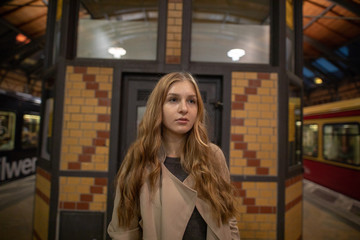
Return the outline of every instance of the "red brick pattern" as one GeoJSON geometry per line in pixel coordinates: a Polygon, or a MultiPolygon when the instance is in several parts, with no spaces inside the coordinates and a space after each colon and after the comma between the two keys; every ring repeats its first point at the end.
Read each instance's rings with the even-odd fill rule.
{"type": "MultiPolygon", "coordinates": [[[[246,208],[246,213],[257,213],[261,214],[276,213],[276,206],[262,205],[256,204],[256,197],[248,197],[247,194],[247,189],[243,189],[243,183],[239,182],[233,182],[233,184],[237,189],[237,197],[241,197],[242,199],[242,205],[247,207],[246,208]]],[[[249,191],[250,191],[255,189],[249,189],[249,191]]],[[[258,194],[261,195],[261,193],[258,194]]],[[[247,184],[249,183],[244,183],[247,184]]]]}
{"type": "Polygon", "coordinates": [[[303,180],[303,175],[300,175],[293,177],[286,180],[285,183],[286,188],[289,187],[294,184],[298,182],[303,180]]]}
{"type": "Polygon", "coordinates": [[[285,208],[287,212],[289,210],[298,204],[302,202],[302,196],[303,198],[302,191],[302,185],[303,175],[299,175],[288,179],[285,181],[286,191],[286,206],[285,208]]]}
{"type": "Polygon", "coordinates": [[[286,180],[285,185],[286,186],[285,193],[285,239],[301,239],[302,235],[302,211],[303,207],[302,203],[303,193],[303,183],[302,185],[303,175],[301,174],[286,180]]]}
{"type": "Polygon", "coordinates": [[[87,211],[92,210],[105,210],[106,208],[107,179],[108,178],[91,178],[69,177],[62,177],[61,181],[60,194],[59,209],[70,210],[83,210],[87,211]]]}
{"type": "Polygon", "coordinates": [[[236,195],[239,200],[240,215],[238,219],[238,224],[242,239],[276,239],[276,224],[277,198],[276,183],[260,182],[233,182],[233,184],[236,188],[236,195]]]}
{"type": "Polygon", "coordinates": [[[285,207],[285,211],[287,211],[294,207],[295,206],[299,203],[302,202],[302,195],[299,196],[288,203],[287,203],[285,207]]]}
{"type": "Polygon", "coordinates": [[[30,207],[34,207],[33,230],[33,235],[35,239],[47,239],[48,231],[49,218],[51,189],[51,174],[41,167],[37,167],[36,172],[35,196],[34,201],[34,206],[28,206],[30,207]]]}
{"type": "MultiPolygon", "coordinates": [[[[236,175],[277,176],[277,74],[273,73],[239,72],[232,72],[231,118],[230,169],[231,174],[236,175]]],[[[277,203],[277,184],[274,182],[237,182],[233,184],[238,188],[237,195],[239,201],[240,215],[238,223],[242,239],[276,239],[277,203]]]]}
{"type": "Polygon", "coordinates": [[[39,197],[48,205],[49,205],[50,199],[50,191],[49,186],[50,188],[51,177],[50,173],[43,169],[39,167],[37,167],[36,171],[37,179],[37,183],[35,187],[35,194],[39,197]],[[47,182],[48,184],[45,183],[47,182]]]}
{"type": "Polygon", "coordinates": [[[276,175],[277,164],[277,99],[277,75],[268,73],[238,72],[233,72],[232,77],[232,92],[231,115],[231,137],[230,170],[232,174],[247,175],[276,175]]]}
{"type": "Polygon", "coordinates": [[[36,174],[43,177],[49,181],[51,181],[51,174],[44,169],[43,169],[39,167],[37,167],[36,172],[36,174]]]}
{"type": "Polygon", "coordinates": [[[106,171],[108,166],[108,159],[111,112],[111,97],[113,72],[113,68],[104,68],[69,66],[68,65],[65,86],[64,123],[63,128],[62,141],[61,170],[79,170],[106,171]]]}

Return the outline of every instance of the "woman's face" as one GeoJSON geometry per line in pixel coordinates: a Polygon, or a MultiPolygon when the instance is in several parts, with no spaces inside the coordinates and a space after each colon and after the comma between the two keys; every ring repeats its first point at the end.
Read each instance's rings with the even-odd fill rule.
{"type": "Polygon", "coordinates": [[[187,133],[193,126],[197,116],[198,110],[197,99],[195,89],[192,83],[186,80],[187,81],[178,81],[171,84],[164,103],[162,115],[163,133],[165,137],[180,137],[187,133]]]}

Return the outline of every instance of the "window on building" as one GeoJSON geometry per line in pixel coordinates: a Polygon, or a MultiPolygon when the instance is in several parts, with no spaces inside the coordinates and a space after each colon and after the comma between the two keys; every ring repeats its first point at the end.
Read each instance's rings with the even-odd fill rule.
{"type": "Polygon", "coordinates": [[[22,147],[23,149],[36,148],[38,145],[38,137],[40,125],[40,116],[36,115],[26,114],[24,114],[23,118],[22,137],[22,147]]]}
{"type": "Polygon", "coordinates": [[[77,57],[86,58],[117,59],[150,60],[155,60],[157,51],[158,13],[158,0],[134,1],[136,2],[122,0],[116,1],[102,1],[82,0],[79,12],[79,18],[77,42],[77,57]]]}
{"type": "Polygon", "coordinates": [[[270,0],[250,1],[252,0],[236,1],[214,1],[192,0],[192,22],[191,45],[191,61],[210,62],[254,63],[269,64],[270,48],[270,0]]]}
{"type": "Polygon", "coordinates": [[[317,157],[318,155],[318,124],[305,124],[303,127],[303,154],[304,156],[317,157]]]}
{"type": "Polygon", "coordinates": [[[332,161],[340,162],[353,165],[360,165],[359,150],[360,152],[360,144],[359,123],[344,123],[342,124],[328,124],[324,125],[323,130],[323,151],[324,159],[332,161]]]}
{"type": "Polygon", "coordinates": [[[15,145],[15,133],[16,117],[15,113],[11,112],[4,111],[0,111],[0,151],[4,151],[13,150],[15,145]]]}

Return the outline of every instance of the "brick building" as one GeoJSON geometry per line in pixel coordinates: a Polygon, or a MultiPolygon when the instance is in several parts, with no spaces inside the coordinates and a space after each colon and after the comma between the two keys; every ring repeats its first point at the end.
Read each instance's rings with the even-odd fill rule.
{"type": "MultiPolygon", "coordinates": [[[[134,0],[133,5],[124,3],[116,16],[106,15],[114,5],[98,6],[86,0],[81,7],[79,1],[64,1],[51,5],[49,13],[48,48],[57,50],[47,52],[54,61],[49,63],[55,70],[52,76],[44,80],[55,84],[43,84],[43,100],[54,99],[54,107],[50,146],[49,157],[39,156],[37,171],[34,226],[34,239],[65,239],[70,236],[95,236],[106,239],[106,228],[111,216],[114,192],[114,180],[123,155],[136,132],[136,122],[147,98],[140,94],[148,94],[155,81],[163,74],[173,71],[188,71],[197,77],[206,104],[211,110],[213,141],[221,147],[227,159],[233,184],[238,188],[238,201],[241,211],[238,224],[242,239],[302,239],[302,168],[292,148],[300,139],[294,128],[299,105],[291,103],[290,98],[300,99],[302,90],[301,77],[301,21],[296,21],[302,13],[296,0],[291,4],[286,1],[264,1],[263,5],[224,6],[221,1],[214,1],[211,9],[203,8],[204,1],[168,0],[151,1],[144,3],[134,0]],[[235,61],[217,53],[230,42],[234,34],[248,38],[242,41],[258,45],[253,49],[260,49],[259,58],[245,58],[235,61]],[[268,17],[260,23],[256,20],[248,24],[225,24],[221,29],[221,21],[203,18],[208,12],[220,13],[225,6],[230,13],[229,19],[239,17],[229,10],[243,8],[268,17]],[[126,55],[118,56],[96,54],[103,43],[95,42],[97,36],[107,36],[116,33],[116,29],[125,36],[127,30],[139,35],[140,40],[124,38],[115,42],[126,49],[126,55]],[[293,67],[288,66],[286,44],[287,36],[293,44],[293,67]],[[140,15],[142,22],[132,22],[132,18],[140,15]],[[92,25],[100,31],[90,30],[92,25]],[[286,31],[291,31],[293,35],[289,37],[286,31]],[[51,40],[49,36],[61,36],[51,40]],[[149,30],[146,36],[140,35],[149,30]],[[258,36],[252,35],[256,31],[258,36]]],[[[42,146],[50,143],[42,141],[42,146]]],[[[43,127],[41,131],[49,131],[43,127]]]]}

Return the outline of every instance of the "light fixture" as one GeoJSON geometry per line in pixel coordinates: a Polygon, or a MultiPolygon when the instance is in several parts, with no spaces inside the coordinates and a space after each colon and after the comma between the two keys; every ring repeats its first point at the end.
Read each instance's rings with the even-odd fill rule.
{"type": "Polygon", "coordinates": [[[114,56],[114,58],[116,58],[120,59],[121,57],[122,56],[126,54],[126,50],[124,48],[118,47],[110,47],[108,50],[108,52],[114,56]]]}
{"type": "Polygon", "coordinates": [[[232,49],[227,52],[227,56],[231,58],[233,62],[234,61],[237,61],[242,57],[245,55],[245,50],[241,49],[232,49]]]}
{"type": "Polygon", "coordinates": [[[16,40],[18,43],[22,43],[26,44],[30,42],[31,40],[27,37],[24,35],[20,33],[16,35],[16,40]]]}
{"type": "Polygon", "coordinates": [[[314,80],[315,84],[319,85],[323,83],[323,80],[319,77],[315,77],[314,80]]]}

